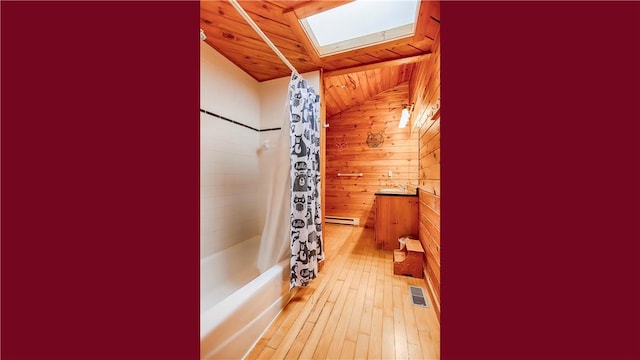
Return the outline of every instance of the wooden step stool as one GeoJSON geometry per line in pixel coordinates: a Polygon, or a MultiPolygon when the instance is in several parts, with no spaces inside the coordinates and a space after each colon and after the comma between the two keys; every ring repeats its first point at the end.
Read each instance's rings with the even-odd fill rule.
{"type": "Polygon", "coordinates": [[[424,250],[419,240],[407,238],[404,249],[394,250],[393,254],[394,266],[394,275],[402,275],[411,276],[417,278],[423,278],[423,258],[424,250]]]}

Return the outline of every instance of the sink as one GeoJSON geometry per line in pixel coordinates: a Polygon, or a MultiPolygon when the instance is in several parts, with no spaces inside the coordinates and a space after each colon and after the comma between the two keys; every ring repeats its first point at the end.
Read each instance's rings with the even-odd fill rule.
{"type": "Polygon", "coordinates": [[[408,192],[400,189],[398,188],[386,188],[379,190],[378,193],[387,194],[408,194],[408,192]]]}

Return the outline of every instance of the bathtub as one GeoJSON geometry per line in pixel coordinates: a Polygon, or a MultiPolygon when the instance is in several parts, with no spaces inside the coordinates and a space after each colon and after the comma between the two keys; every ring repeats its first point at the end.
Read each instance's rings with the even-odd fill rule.
{"type": "Polygon", "coordinates": [[[240,359],[245,357],[270,324],[287,303],[296,289],[289,291],[289,259],[284,260],[261,274],[256,267],[260,238],[256,236],[221,252],[209,256],[201,260],[200,279],[201,295],[200,318],[200,349],[201,359],[240,359]]]}

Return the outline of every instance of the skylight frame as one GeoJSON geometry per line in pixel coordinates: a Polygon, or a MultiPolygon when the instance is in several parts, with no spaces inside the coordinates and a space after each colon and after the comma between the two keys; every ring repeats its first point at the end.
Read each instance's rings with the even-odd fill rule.
{"type": "MultiPolygon", "coordinates": [[[[324,45],[320,45],[318,40],[312,27],[307,20],[308,18],[317,15],[315,14],[303,18],[298,19],[300,25],[320,57],[325,57],[384,43],[395,40],[410,37],[415,35],[419,19],[421,4],[421,0],[411,0],[415,2],[415,8],[412,22],[408,24],[394,27],[387,30],[378,31],[348,39],[324,45]]],[[[340,9],[343,5],[334,9],[340,9]]]]}

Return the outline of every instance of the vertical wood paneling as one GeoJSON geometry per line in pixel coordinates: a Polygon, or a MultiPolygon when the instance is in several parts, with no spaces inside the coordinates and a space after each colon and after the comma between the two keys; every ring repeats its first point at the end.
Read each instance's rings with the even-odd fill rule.
{"type": "MultiPolygon", "coordinates": [[[[321,212],[321,216],[324,216],[326,209],[326,166],[324,165],[326,160],[326,129],[324,125],[326,124],[326,93],[324,86],[324,78],[323,74],[324,70],[320,69],[319,86],[319,91],[321,92],[320,101],[320,152],[320,182],[321,212]]],[[[324,260],[319,266],[320,270],[324,265],[324,260]]],[[[325,243],[324,245],[326,248],[326,238],[324,238],[325,243]]]]}
{"type": "Polygon", "coordinates": [[[440,286],[440,147],[440,121],[439,117],[440,95],[440,35],[436,32],[433,47],[433,56],[429,59],[417,64],[414,70],[414,75],[410,82],[410,99],[415,104],[411,121],[413,128],[418,128],[419,140],[419,189],[420,205],[419,209],[420,217],[419,237],[425,250],[426,261],[425,266],[426,279],[439,318],[440,286]]]}
{"type": "Polygon", "coordinates": [[[409,103],[408,83],[403,83],[370,98],[363,103],[352,107],[328,118],[329,127],[326,134],[326,210],[325,215],[351,217],[359,218],[361,225],[372,228],[375,222],[374,211],[374,194],[382,188],[389,188],[396,184],[418,186],[418,133],[412,133],[409,128],[399,129],[398,125],[402,105],[409,103]],[[376,148],[367,146],[367,139],[370,134],[377,134],[381,132],[384,140],[383,144],[376,148]],[[362,173],[363,177],[338,177],[337,173],[362,173]],[[388,176],[390,170],[393,176],[388,176]]]}

